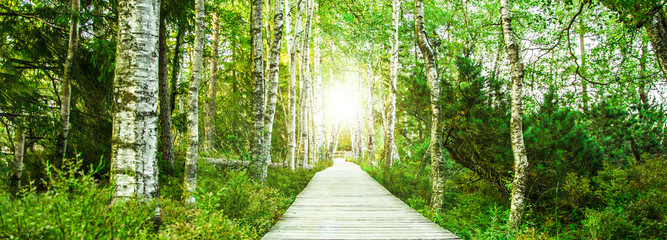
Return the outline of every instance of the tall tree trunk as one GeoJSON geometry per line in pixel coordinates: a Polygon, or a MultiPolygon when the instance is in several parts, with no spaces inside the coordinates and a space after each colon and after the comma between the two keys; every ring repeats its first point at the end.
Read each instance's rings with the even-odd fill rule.
{"type": "Polygon", "coordinates": [[[367,109],[368,119],[367,128],[368,140],[367,155],[370,162],[375,162],[375,149],[374,134],[375,136],[374,123],[373,96],[373,80],[374,76],[371,63],[370,64],[370,60],[368,66],[367,72],[368,70],[367,77],[367,86],[368,92],[367,101],[367,105],[368,111],[367,109]]]}
{"type": "Polygon", "coordinates": [[[325,130],[323,112],[322,110],[323,106],[323,101],[321,64],[321,44],[320,29],[318,26],[315,30],[314,57],[313,68],[314,74],[313,89],[314,107],[314,114],[313,119],[315,127],[315,144],[314,148],[316,149],[318,157],[324,155],[325,147],[325,130]]]}
{"type": "MultiPolygon", "coordinates": [[[[160,140],[162,144],[160,149],[162,160],[168,163],[172,168],[174,165],[174,158],[173,141],[171,116],[172,110],[169,99],[169,89],[167,63],[168,63],[166,53],[167,55],[166,18],[163,13],[161,17],[159,30],[158,51],[159,56],[158,73],[159,111],[160,132],[159,134],[160,140]]],[[[164,0],[161,3],[161,9],[164,9],[164,0]]]]}
{"type": "Polygon", "coordinates": [[[217,94],[218,65],[219,53],[219,21],[216,13],[214,12],[212,17],[213,25],[212,30],[213,34],[212,40],[211,75],[209,81],[208,87],[207,110],[206,139],[206,145],[208,149],[213,149],[214,142],[216,138],[215,128],[216,124],[217,108],[216,104],[217,94]]]}
{"type": "Polygon", "coordinates": [[[355,123],[357,126],[355,133],[356,135],[355,139],[357,143],[356,144],[358,151],[358,159],[363,161],[365,159],[365,155],[364,134],[364,118],[363,107],[363,82],[358,73],[357,74],[357,87],[358,91],[357,104],[359,107],[357,108],[356,121],[355,123]]]}
{"type": "Polygon", "coordinates": [[[303,147],[303,153],[301,166],[305,168],[308,164],[309,148],[309,122],[310,116],[309,116],[310,86],[310,43],[310,37],[313,15],[313,0],[306,0],[306,17],[304,27],[304,34],[302,40],[302,47],[300,68],[302,88],[301,103],[301,127],[302,131],[301,138],[301,143],[303,147]]]}
{"type": "Polygon", "coordinates": [[[396,155],[394,154],[395,144],[395,134],[396,112],[396,95],[398,71],[398,54],[399,38],[400,10],[401,0],[393,0],[392,7],[392,18],[393,34],[391,54],[391,68],[388,101],[386,117],[385,142],[385,165],[387,168],[391,168],[395,160],[396,155]]]}
{"type": "Polygon", "coordinates": [[[61,97],[61,131],[57,143],[56,154],[54,163],[55,167],[59,169],[61,167],[66,151],[68,136],[70,128],[70,113],[71,93],[71,89],[73,74],[79,39],[79,18],[80,0],[71,0],[71,19],[69,35],[67,55],[64,68],[62,92],[61,97]]]}
{"type": "Polygon", "coordinates": [[[297,59],[298,43],[300,39],[302,31],[302,17],[304,6],[304,0],[298,0],[297,7],[297,14],[295,19],[294,36],[292,40],[290,52],[290,69],[289,92],[288,99],[289,97],[289,113],[288,136],[288,152],[287,159],[289,167],[294,172],[296,165],[296,102],[297,98],[296,91],[296,69],[297,59]]]}
{"type": "Polygon", "coordinates": [[[21,179],[22,175],[24,154],[25,146],[25,136],[24,131],[22,126],[18,125],[16,129],[15,137],[16,138],[14,146],[14,167],[10,181],[10,191],[12,196],[17,196],[21,186],[21,179]]]}
{"type": "Polygon", "coordinates": [[[436,68],[435,58],[433,49],[428,41],[424,27],[424,13],[423,0],[415,0],[415,33],[418,45],[424,57],[425,69],[430,89],[431,112],[431,133],[430,150],[432,171],[431,176],[432,189],[431,204],[432,210],[438,212],[441,208],[443,203],[444,185],[444,168],[441,154],[442,138],[441,128],[439,127],[440,121],[440,109],[439,104],[440,94],[438,74],[436,68]]]}
{"type": "Polygon", "coordinates": [[[511,98],[512,103],[510,128],[512,149],[514,156],[514,179],[512,185],[512,191],[511,204],[508,225],[512,231],[518,230],[521,225],[523,209],[525,205],[526,171],[528,167],[527,157],[523,138],[522,125],[522,120],[523,108],[522,104],[523,96],[523,85],[524,69],[518,43],[514,39],[514,33],[512,25],[510,0],[500,0],[501,23],[503,32],[503,37],[511,69],[511,77],[512,81],[511,98]]]}
{"type": "Polygon", "coordinates": [[[195,0],[195,28],[194,57],[188,90],[187,130],[188,144],[186,156],[184,180],[185,186],[184,199],[187,205],[191,205],[195,203],[195,199],[193,195],[196,190],[197,171],[198,165],[199,137],[199,117],[198,112],[199,108],[198,101],[200,81],[202,75],[203,55],[205,32],[205,9],[204,0],[195,0]]]}
{"type": "MultiPolygon", "coordinates": [[[[264,123],[266,130],[266,134],[264,140],[264,153],[267,163],[271,163],[271,149],[272,151],[271,143],[272,139],[273,125],[275,114],[278,86],[279,88],[279,67],[280,53],[283,25],[283,0],[275,0],[274,33],[273,42],[271,48],[271,53],[269,61],[270,69],[268,92],[268,104],[266,108],[264,123]]],[[[268,164],[262,167],[262,174],[266,176],[267,169],[268,164]]]]}
{"type": "MultiPolygon", "coordinates": [[[[148,201],[159,198],[157,156],[158,80],[158,59],[159,0],[131,0],[129,1],[120,1],[118,7],[118,43],[116,53],[116,64],[114,80],[114,92],[115,100],[111,146],[111,179],[114,184],[114,202],[136,197],[148,201]]],[[[159,206],[155,212],[154,220],[159,222],[159,206]]]]}
{"type": "Polygon", "coordinates": [[[332,135],[331,140],[329,143],[328,157],[329,159],[333,159],[334,154],[337,148],[338,140],[339,137],[342,124],[342,122],[337,123],[339,124],[333,124],[332,129],[332,135]]]}
{"type": "Polygon", "coordinates": [[[267,175],[261,170],[266,167],[267,163],[264,154],[264,122],[265,102],[264,69],[262,24],[263,18],[262,13],[263,4],[263,0],[253,0],[251,8],[252,18],[251,37],[252,35],[252,52],[253,70],[252,74],[253,84],[253,116],[252,118],[254,123],[251,147],[251,158],[256,167],[255,177],[263,183],[267,175]]]}
{"type": "Polygon", "coordinates": [[[667,79],[667,18],[665,13],[663,10],[659,10],[646,25],[645,29],[653,47],[654,52],[660,68],[663,74],[663,78],[667,79]]]}
{"type": "Polygon", "coordinates": [[[174,49],[174,53],[172,61],[172,65],[171,88],[171,93],[169,101],[169,105],[171,108],[171,114],[174,111],[176,103],[176,98],[178,91],[179,79],[181,64],[181,50],[182,40],[184,33],[184,26],[179,26],[176,39],[176,43],[174,49]]]}

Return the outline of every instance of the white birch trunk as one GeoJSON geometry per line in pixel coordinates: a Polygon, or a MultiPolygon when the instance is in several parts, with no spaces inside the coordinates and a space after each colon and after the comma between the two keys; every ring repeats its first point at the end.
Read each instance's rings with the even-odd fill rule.
{"type": "Polygon", "coordinates": [[[500,0],[501,23],[503,32],[503,38],[511,67],[511,75],[512,83],[511,96],[512,100],[510,129],[512,148],[514,155],[514,179],[512,185],[512,192],[510,212],[508,224],[512,231],[518,230],[521,225],[523,211],[525,204],[526,172],[528,165],[527,157],[523,138],[522,125],[522,120],[523,108],[522,104],[523,96],[523,86],[524,69],[518,43],[514,38],[514,33],[511,21],[511,6],[509,0],[500,0]]]}
{"type": "Polygon", "coordinates": [[[199,133],[198,129],[199,123],[198,109],[199,111],[198,101],[200,81],[202,75],[203,55],[205,32],[205,25],[204,21],[205,17],[204,0],[195,0],[195,29],[194,58],[188,91],[187,129],[188,143],[185,166],[185,186],[184,199],[187,204],[195,204],[194,194],[196,190],[197,171],[198,165],[199,137],[199,133]]]}
{"type": "Polygon", "coordinates": [[[385,165],[389,168],[391,168],[395,160],[397,153],[395,145],[395,135],[396,113],[396,97],[398,65],[398,38],[400,18],[400,10],[401,0],[393,0],[392,7],[392,19],[393,33],[391,59],[391,68],[389,89],[388,100],[388,104],[386,120],[385,154],[385,165]]]}
{"type": "Polygon", "coordinates": [[[356,129],[356,138],[357,143],[356,144],[358,148],[358,160],[365,160],[364,127],[364,123],[363,100],[363,81],[359,78],[357,73],[357,87],[358,91],[357,104],[359,107],[357,108],[356,121],[357,128],[356,129]]]}
{"type": "Polygon", "coordinates": [[[295,21],[294,34],[291,45],[290,54],[290,69],[289,92],[288,96],[289,100],[288,142],[288,152],[287,159],[289,167],[293,172],[296,167],[296,106],[296,73],[297,75],[296,69],[298,45],[301,35],[302,27],[302,15],[304,7],[304,0],[298,0],[297,7],[297,13],[295,21]]]}
{"type": "Polygon", "coordinates": [[[206,111],[207,115],[206,134],[206,148],[212,149],[216,138],[215,128],[216,124],[216,118],[217,108],[216,104],[217,94],[218,64],[219,54],[219,21],[216,13],[214,11],[212,18],[212,36],[213,34],[211,45],[212,43],[211,70],[211,75],[209,80],[208,89],[207,107],[206,111]]]}
{"type": "Polygon", "coordinates": [[[315,29],[314,58],[313,68],[314,72],[313,90],[314,106],[314,114],[313,118],[315,127],[315,144],[314,148],[315,148],[317,152],[316,156],[323,156],[325,149],[325,129],[323,111],[322,73],[321,72],[321,43],[320,28],[318,27],[315,29]]]}
{"type": "MultiPolygon", "coordinates": [[[[280,53],[283,25],[283,0],[275,0],[274,33],[273,41],[271,49],[271,53],[269,61],[270,69],[268,92],[268,103],[266,110],[264,122],[266,130],[266,133],[264,141],[264,148],[265,161],[270,164],[271,160],[271,140],[276,106],[278,86],[279,84],[279,67],[280,53]]],[[[266,177],[268,169],[268,164],[264,164],[262,167],[262,175],[266,177]]]]}
{"type": "Polygon", "coordinates": [[[20,189],[21,185],[21,179],[22,175],[24,154],[25,146],[25,136],[24,132],[23,127],[19,125],[16,129],[15,136],[16,138],[14,146],[14,158],[13,167],[14,167],[10,181],[10,187],[12,195],[15,196],[17,195],[20,189]]]}
{"type": "Polygon", "coordinates": [[[367,71],[367,90],[368,88],[367,97],[367,112],[368,116],[367,129],[368,142],[367,153],[368,160],[371,162],[375,162],[375,147],[374,134],[375,136],[374,123],[373,96],[373,80],[374,76],[371,64],[369,60],[367,71]]]}
{"type": "Polygon", "coordinates": [[[263,40],[262,27],[263,15],[262,17],[263,0],[253,0],[251,8],[252,18],[252,26],[251,30],[252,40],[252,52],[253,70],[252,74],[253,84],[253,120],[254,124],[252,141],[251,146],[251,158],[256,167],[255,177],[263,183],[267,177],[263,170],[267,164],[264,154],[264,123],[265,101],[264,71],[263,48],[263,40]]]}
{"type": "Polygon", "coordinates": [[[425,69],[430,89],[430,97],[432,114],[430,151],[432,168],[431,179],[432,186],[431,207],[434,212],[439,212],[443,204],[444,184],[444,175],[443,162],[441,154],[442,137],[441,130],[439,126],[440,120],[440,109],[439,104],[440,94],[438,74],[436,68],[435,58],[433,49],[428,41],[424,27],[424,11],[423,0],[415,0],[415,33],[418,45],[424,57],[425,69]]]}
{"type": "Polygon", "coordinates": [[[301,71],[302,94],[301,99],[301,133],[302,131],[301,140],[303,155],[301,161],[301,165],[303,168],[307,168],[309,157],[309,123],[310,115],[309,117],[310,85],[310,37],[313,15],[313,0],[306,0],[306,17],[304,27],[304,32],[302,44],[301,61],[300,65],[301,71]]]}
{"type": "MultiPolygon", "coordinates": [[[[158,65],[158,47],[159,0],[133,0],[131,1],[120,1],[118,7],[119,11],[118,38],[114,84],[115,106],[111,145],[111,179],[114,184],[114,201],[122,201],[129,198],[139,198],[146,201],[157,199],[159,195],[158,176],[158,170],[156,158],[157,149],[158,65]]],[[[159,214],[159,207],[155,212],[159,214]]]]}
{"type": "Polygon", "coordinates": [[[69,131],[70,129],[70,114],[71,92],[71,87],[79,38],[79,18],[80,0],[71,0],[71,9],[72,13],[70,19],[71,19],[68,44],[68,49],[64,67],[63,84],[61,98],[61,123],[61,131],[58,139],[56,153],[56,158],[54,163],[56,168],[60,168],[66,152],[69,131]]]}

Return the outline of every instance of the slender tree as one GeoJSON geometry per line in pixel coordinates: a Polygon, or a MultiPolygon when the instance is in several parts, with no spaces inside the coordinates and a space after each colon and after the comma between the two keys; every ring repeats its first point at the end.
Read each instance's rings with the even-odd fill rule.
{"type": "Polygon", "coordinates": [[[374,134],[375,136],[374,123],[373,96],[373,82],[374,76],[370,60],[367,69],[367,90],[368,88],[367,97],[367,115],[368,113],[367,121],[368,121],[367,125],[368,145],[367,150],[367,154],[368,160],[374,162],[375,160],[375,147],[374,134]]]}
{"type": "MultiPolygon", "coordinates": [[[[322,59],[321,50],[321,43],[320,28],[316,26],[314,33],[314,56],[313,69],[314,73],[313,86],[313,100],[314,104],[313,109],[314,114],[313,115],[315,143],[314,149],[317,151],[316,157],[324,154],[325,146],[325,129],[323,111],[323,103],[321,63],[322,59]]],[[[315,8],[318,8],[317,2],[315,8]]]]}
{"type": "Polygon", "coordinates": [[[252,56],[253,70],[252,74],[253,84],[253,116],[252,118],[254,123],[251,147],[251,158],[256,167],[256,178],[263,182],[267,176],[262,170],[267,164],[264,154],[264,122],[265,102],[264,89],[265,91],[264,80],[263,40],[262,32],[263,18],[262,14],[263,0],[253,0],[251,5],[252,23],[251,31],[252,41],[252,56]]]}
{"type": "Polygon", "coordinates": [[[55,160],[54,163],[56,168],[60,168],[66,151],[68,136],[70,128],[70,114],[71,92],[71,88],[79,38],[79,18],[80,0],[71,0],[71,9],[69,37],[67,55],[64,67],[63,82],[61,98],[61,123],[61,131],[58,137],[55,160]]]}
{"type": "Polygon", "coordinates": [[[188,144],[186,156],[184,180],[185,187],[184,198],[186,204],[195,204],[195,199],[193,195],[196,189],[197,172],[198,164],[199,140],[199,123],[198,112],[199,108],[198,101],[200,82],[202,74],[205,22],[204,23],[205,15],[204,0],[195,0],[195,31],[194,54],[194,59],[188,89],[187,132],[188,144]]]}
{"type": "Polygon", "coordinates": [[[429,148],[430,150],[432,171],[431,176],[432,189],[431,206],[433,211],[439,212],[443,203],[444,185],[444,168],[441,153],[442,139],[441,128],[439,127],[440,119],[440,105],[439,107],[440,93],[438,75],[436,67],[434,52],[428,40],[424,26],[424,11],[423,0],[415,0],[415,32],[417,43],[424,57],[425,68],[428,84],[430,88],[431,114],[431,140],[429,148]]]}
{"type": "Polygon", "coordinates": [[[159,113],[160,131],[159,135],[161,143],[160,152],[161,152],[162,160],[168,163],[172,168],[174,165],[174,153],[173,146],[172,123],[171,118],[172,108],[170,104],[169,97],[168,68],[167,63],[168,63],[167,54],[167,39],[166,14],[164,14],[164,9],[165,3],[161,0],[161,12],[160,21],[158,49],[159,58],[158,69],[158,77],[159,107],[160,111],[159,113]]]}
{"type": "MultiPolygon", "coordinates": [[[[114,92],[115,100],[111,146],[111,179],[114,184],[114,202],[136,197],[146,201],[158,199],[159,194],[157,158],[157,145],[158,67],[156,63],[158,59],[159,0],[129,0],[118,2],[118,42],[116,50],[116,63],[114,79],[114,92]]],[[[155,218],[159,220],[159,207],[155,218]]]]}
{"type": "Polygon", "coordinates": [[[289,109],[288,132],[288,152],[287,159],[289,167],[294,172],[296,165],[296,90],[296,67],[297,61],[298,43],[301,37],[302,29],[302,17],[304,6],[304,0],[297,0],[297,14],[295,19],[294,36],[292,40],[290,52],[290,69],[289,92],[288,99],[289,97],[289,109]]]}
{"type": "Polygon", "coordinates": [[[16,196],[18,193],[21,186],[21,180],[23,169],[23,164],[25,145],[25,136],[23,127],[21,125],[17,124],[15,135],[16,138],[14,144],[14,158],[13,167],[14,167],[10,181],[10,187],[12,196],[16,196]]]}
{"type": "MultiPolygon", "coordinates": [[[[268,104],[266,108],[264,123],[266,130],[266,134],[264,140],[264,149],[267,164],[271,162],[271,146],[273,127],[277,98],[277,93],[279,85],[279,67],[280,53],[283,25],[283,0],[275,0],[274,33],[273,42],[271,46],[271,53],[269,61],[270,69],[268,92],[268,104]]],[[[267,165],[266,163],[262,168],[262,174],[266,177],[267,165]]]]}
{"type": "Polygon", "coordinates": [[[314,0],[306,0],[306,17],[304,25],[304,31],[302,41],[302,47],[300,68],[302,89],[301,102],[301,109],[300,113],[301,117],[301,142],[303,149],[303,153],[301,166],[305,168],[308,164],[309,161],[308,157],[309,149],[309,120],[310,118],[309,114],[310,89],[311,85],[310,66],[310,41],[312,25],[314,0]]]}
{"type": "Polygon", "coordinates": [[[183,41],[183,36],[185,33],[184,26],[179,26],[177,31],[176,42],[174,48],[174,53],[172,61],[172,67],[171,71],[172,73],[170,83],[171,81],[171,93],[169,101],[169,105],[171,106],[171,114],[174,111],[176,103],[176,97],[178,93],[178,89],[181,64],[181,48],[183,41]]]}
{"type": "Polygon", "coordinates": [[[385,165],[389,168],[391,168],[397,155],[395,152],[395,136],[396,110],[396,96],[398,72],[398,58],[400,11],[401,0],[393,0],[392,9],[392,36],[391,61],[391,70],[389,87],[388,102],[386,112],[385,147],[385,165]]]}
{"type": "Polygon", "coordinates": [[[215,128],[216,124],[216,118],[217,108],[216,104],[217,94],[218,65],[219,53],[219,20],[215,11],[212,14],[212,39],[211,46],[212,44],[211,69],[211,75],[209,79],[208,88],[207,107],[206,142],[206,146],[208,149],[212,149],[216,136],[215,128]]]}
{"type": "Polygon", "coordinates": [[[517,230],[521,225],[522,215],[525,204],[526,174],[528,166],[528,162],[523,138],[522,125],[523,105],[522,107],[523,93],[523,86],[524,68],[519,48],[519,43],[514,40],[515,34],[512,25],[511,9],[510,0],[500,0],[500,7],[502,31],[506,50],[510,64],[511,71],[510,73],[512,82],[511,93],[511,118],[510,125],[511,143],[514,156],[514,179],[512,185],[512,191],[511,204],[508,224],[511,230],[517,230]]]}

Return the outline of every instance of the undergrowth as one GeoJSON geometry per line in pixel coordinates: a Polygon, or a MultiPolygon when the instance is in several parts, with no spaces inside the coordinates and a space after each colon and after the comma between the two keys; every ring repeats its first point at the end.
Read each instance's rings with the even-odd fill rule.
{"type": "Polygon", "coordinates": [[[198,187],[196,195],[197,205],[190,208],[186,207],[174,193],[182,192],[177,181],[171,178],[172,184],[163,184],[159,207],[163,224],[157,230],[151,220],[158,202],[149,203],[133,200],[112,203],[112,187],[94,178],[95,170],[83,171],[80,160],[73,160],[68,162],[62,172],[47,169],[48,179],[43,182],[48,186],[48,191],[38,192],[33,181],[15,198],[5,191],[0,191],[0,238],[5,239],[260,239],[282,215],[316,172],[330,165],[330,162],[319,162],[313,170],[298,170],[294,172],[284,169],[271,169],[265,184],[258,183],[245,169],[213,166],[201,160],[199,166],[198,187]]]}
{"type": "Polygon", "coordinates": [[[509,213],[509,197],[500,195],[491,185],[483,181],[466,169],[450,169],[445,180],[444,204],[438,213],[434,213],[429,207],[430,196],[429,167],[420,172],[418,167],[407,164],[396,166],[390,169],[366,165],[362,168],[392,193],[414,209],[444,228],[465,239],[667,239],[667,192],[663,191],[667,183],[667,158],[663,156],[647,156],[646,161],[634,164],[626,168],[620,168],[607,163],[597,176],[589,178],[572,174],[563,177],[563,181],[558,188],[564,198],[550,199],[528,199],[528,204],[524,214],[524,221],[520,232],[511,235],[506,226],[509,213]],[[539,206],[543,204],[556,204],[561,207],[544,211],[539,206]]]}

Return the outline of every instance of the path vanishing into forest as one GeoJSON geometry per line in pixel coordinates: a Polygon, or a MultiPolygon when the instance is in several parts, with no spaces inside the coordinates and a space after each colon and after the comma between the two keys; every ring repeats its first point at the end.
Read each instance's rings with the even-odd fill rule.
{"type": "Polygon", "coordinates": [[[366,173],[357,165],[341,159],[334,159],[334,165],[316,174],[305,189],[298,195],[295,201],[273,228],[262,239],[412,239],[459,239],[458,237],[429,220],[394,196],[366,173]]]}

